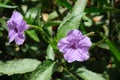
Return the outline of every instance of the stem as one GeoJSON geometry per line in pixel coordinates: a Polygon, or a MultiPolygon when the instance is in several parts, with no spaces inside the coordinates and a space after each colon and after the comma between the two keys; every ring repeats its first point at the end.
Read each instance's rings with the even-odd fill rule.
{"type": "Polygon", "coordinates": [[[106,41],[104,40],[108,39],[106,38],[103,39],[93,44],[91,48],[93,48],[102,43],[106,41]]]}
{"type": "Polygon", "coordinates": [[[45,37],[44,36],[42,36],[43,38],[47,43],[50,43],[51,39],[49,38],[49,35],[42,28],[34,25],[29,25],[30,26],[30,28],[36,29],[37,30],[38,30],[45,35],[45,37]],[[46,38],[47,37],[47,38],[46,38]]]}
{"type": "Polygon", "coordinates": [[[64,71],[65,71],[75,80],[80,80],[78,78],[65,68],[63,67],[62,67],[64,71]]]}
{"type": "Polygon", "coordinates": [[[96,33],[95,32],[91,32],[84,35],[88,36],[92,36],[96,33]]]}

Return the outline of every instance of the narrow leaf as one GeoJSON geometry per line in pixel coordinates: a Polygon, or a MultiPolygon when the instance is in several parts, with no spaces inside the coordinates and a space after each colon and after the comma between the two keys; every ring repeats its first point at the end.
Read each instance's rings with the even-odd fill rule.
{"type": "Polygon", "coordinates": [[[106,42],[109,47],[109,48],[111,51],[114,57],[119,61],[120,61],[120,52],[117,48],[113,43],[114,42],[112,42],[108,39],[107,38],[106,42]]]}
{"type": "Polygon", "coordinates": [[[85,11],[87,13],[95,13],[100,12],[98,13],[105,12],[119,12],[120,10],[115,8],[109,7],[102,8],[90,7],[91,8],[86,8],[85,11]]]}
{"type": "Polygon", "coordinates": [[[25,16],[25,18],[29,24],[31,24],[36,21],[39,11],[39,9],[37,8],[32,8],[28,10],[25,16]]]}
{"type": "Polygon", "coordinates": [[[20,74],[28,72],[34,71],[36,68],[41,62],[35,59],[21,59],[17,60],[13,60],[5,62],[0,61],[0,74],[4,74],[11,75],[16,74],[20,74]]]}
{"type": "Polygon", "coordinates": [[[72,5],[70,5],[70,2],[69,4],[67,0],[56,0],[59,5],[66,7],[71,10],[72,9],[72,5]]]}
{"type": "Polygon", "coordinates": [[[17,8],[17,6],[12,6],[0,3],[0,7],[5,8],[17,8]]]}
{"type": "Polygon", "coordinates": [[[66,36],[67,32],[73,29],[77,29],[79,26],[81,18],[83,15],[84,9],[86,5],[87,1],[88,0],[77,0],[77,2],[76,2],[74,7],[73,8],[72,12],[66,16],[62,22],[61,23],[58,30],[57,37],[58,40],[63,37],[66,36]]]}
{"type": "Polygon", "coordinates": [[[83,16],[83,20],[85,20],[84,24],[86,25],[84,26],[88,26],[88,27],[92,25],[92,20],[85,15],[83,16]]]}
{"type": "Polygon", "coordinates": [[[37,42],[39,42],[40,41],[38,36],[35,31],[36,30],[29,30],[25,32],[31,37],[31,38],[37,42]]]}
{"type": "Polygon", "coordinates": [[[47,59],[49,59],[54,60],[55,56],[55,54],[51,45],[49,45],[47,49],[47,59]]]}
{"type": "Polygon", "coordinates": [[[43,24],[45,25],[43,26],[47,27],[51,27],[59,25],[61,22],[62,21],[49,21],[43,24]]]}
{"type": "Polygon", "coordinates": [[[51,75],[52,75],[55,64],[55,62],[53,62],[46,60],[48,61],[43,62],[43,64],[38,66],[36,70],[31,74],[30,80],[50,80],[51,79],[51,75]]]}

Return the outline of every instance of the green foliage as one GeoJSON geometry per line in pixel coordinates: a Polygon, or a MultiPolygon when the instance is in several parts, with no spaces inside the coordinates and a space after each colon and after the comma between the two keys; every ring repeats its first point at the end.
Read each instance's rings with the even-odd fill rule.
{"type": "Polygon", "coordinates": [[[66,1],[68,0],[56,0],[59,5],[66,7],[71,10],[72,8],[72,6],[66,1]]]}
{"type": "Polygon", "coordinates": [[[0,3],[0,7],[3,8],[17,8],[17,6],[12,6],[0,3]]]}
{"type": "Polygon", "coordinates": [[[118,12],[120,10],[118,9],[109,7],[105,8],[107,7],[103,8],[97,8],[94,7],[90,8],[86,8],[85,11],[86,13],[90,13],[101,12],[118,12]]]}
{"type": "Polygon", "coordinates": [[[35,31],[36,30],[28,30],[30,31],[26,31],[26,32],[34,41],[39,42],[40,41],[38,36],[35,31]]]}
{"type": "Polygon", "coordinates": [[[97,74],[97,73],[91,71],[84,68],[79,68],[76,72],[78,76],[79,76],[84,80],[105,80],[107,79],[103,78],[101,74],[97,74]]]}
{"type": "Polygon", "coordinates": [[[84,26],[88,26],[88,27],[92,25],[92,20],[85,15],[83,16],[83,20],[85,20],[84,24],[86,25],[84,26]]]}
{"type": "Polygon", "coordinates": [[[48,45],[47,51],[47,55],[46,58],[49,59],[54,60],[55,56],[54,50],[53,49],[51,45],[48,45]]]}
{"type": "Polygon", "coordinates": [[[77,29],[79,26],[82,15],[83,17],[83,12],[87,2],[87,0],[82,1],[84,0],[78,0],[73,8],[72,12],[67,15],[61,23],[58,30],[57,35],[58,40],[63,37],[65,37],[68,31],[73,29],[77,29]],[[81,4],[81,5],[80,6],[80,4],[81,4]]]}
{"type": "Polygon", "coordinates": [[[44,61],[41,65],[39,65],[35,71],[31,74],[30,80],[41,80],[39,79],[44,80],[50,80],[51,78],[51,76],[54,70],[55,62],[53,62],[46,60],[48,61],[44,61]]]}
{"type": "Polygon", "coordinates": [[[36,20],[38,16],[39,11],[40,10],[36,8],[32,8],[28,10],[25,16],[25,18],[29,24],[35,23],[36,20]]]}
{"type": "Polygon", "coordinates": [[[34,71],[38,65],[40,65],[41,62],[35,59],[17,59],[19,60],[15,60],[7,61],[8,62],[4,61],[6,62],[0,61],[0,74],[5,74],[10,75],[17,74],[21,74],[34,71]]]}
{"type": "Polygon", "coordinates": [[[108,44],[109,48],[111,51],[114,57],[120,62],[120,52],[117,48],[113,43],[112,41],[111,43],[111,41],[107,39],[106,42],[108,44]]]}

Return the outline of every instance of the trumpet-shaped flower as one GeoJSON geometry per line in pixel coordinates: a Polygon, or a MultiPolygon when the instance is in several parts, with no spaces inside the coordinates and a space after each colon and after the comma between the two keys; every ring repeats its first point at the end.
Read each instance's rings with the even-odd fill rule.
{"type": "Polygon", "coordinates": [[[63,53],[65,60],[66,60],[70,63],[76,61],[80,61],[81,62],[87,60],[89,57],[89,52],[88,51],[90,47],[92,44],[90,40],[91,39],[81,33],[79,30],[72,30],[68,32],[67,37],[61,39],[58,43],[58,49],[61,50],[59,51],[63,53]]]}
{"type": "Polygon", "coordinates": [[[15,11],[14,10],[11,17],[7,22],[7,24],[9,33],[8,34],[9,42],[15,41],[15,43],[19,45],[23,44],[24,40],[25,42],[25,37],[24,32],[28,27],[28,26],[25,21],[24,21],[22,16],[19,12],[15,11]]]}

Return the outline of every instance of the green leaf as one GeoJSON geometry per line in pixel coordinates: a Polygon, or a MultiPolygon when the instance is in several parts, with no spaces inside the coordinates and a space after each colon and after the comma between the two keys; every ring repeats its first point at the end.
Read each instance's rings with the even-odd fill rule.
{"type": "Polygon", "coordinates": [[[55,54],[51,45],[48,45],[47,52],[47,57],[46,55],[47,59],[49,59],[54,60],[55,56],[55,54]]]}
{"type": "Polygon", "coordinates": [[[84,80],[106,80],[106,79],[102,77],[102,75],[91,71],[86,69],[87,68],[79,68],[76,72],[78,76],[79,76],[84,80]]]}
{"type": "Polygon", "coordinates": [[[31,24],[36,21],[39,11],[39,9],[37,8],[32,8],[28,10],[25,16],[25,18],[29,24],[31,24]]]}
{"type": "Polygon", "coordinates": [[[93,13],[100,12],[98,13],[103,12],[119,12],[120,10],[115,8],[110,7],[104,8],[100,8],[93,7],[89,8],[86,8],[85,11],[87,13],[93,13]]]}
{"type": "Polygon", "coordinates": [[[9,75],[18,74],[22,74],[28,72],[34,71],[36,68],[41,62],[35,59],[20,59],[16,60],[11,60],[6,62],[0,61],[0,74],[5,74],[9,75]]]}
{"type": "Polygon", "coordinates": [[[72,9],[72,5],[70,5],[70,2],[69,4],[67,0],[56,0],[59,5],[66,7],[71,10],[72,9]]]}
{"type": "Polygon", "coordinates": [[[6,25],[6,21],[2,18],[0,18],[0,22],[2,26],[1,28],[6,29],[4,30],[8,30],[8,27],[6,25]]]}
{"type": "Polygon", "coordinates": [[[88,17],[85,15],[83,16],[83,20],[85,20],[84,25],[89,27],[90,26],[92,25],[92,20],[88,17]]]}
{"type": "Polygon", "coordinates": [[[35,31],[36,30],[29,30],[25,32],[35,41],[38,42],[40,42],[39,38],[35,31]]]}
{"type": "Polygon", "coordinates": [[[69,31],[73,29],[77,29],[79,26],[81,18],[83,15],[84,9],[86,5],[87,1],[88,0],[77,0],[77,2],[76,2],[74,7],[73,8],[72,12],[66,16],[62,22],[61,23],[58,29],[57,38],[58,40],[64,37],[65,37],[68,32],[69,31]]]}
{"type": "Polygon", "coordinates": [[[59,25],[61,22],[62,21],[49,21],[45,23],[44,24],[45,27],[50,27],[51,25],[51,27],[59,25]]]}
{"type": "Polygon", "coordinates": [[[115,58],[120,62],[120,52],[114,44],[113,42],[112,42],[108,39],[107,38],[106,42],[109,47],[110,50],[115,58]]]}
{"type": "Polygon", "coordinates": [[[17,6],[12,6],[0,3],[0,7],[5,8],[17,8],[17,6]]]}
{"type": "Polygon", "coordinates": [[[1,30],[0,31],[0,36],[1,38],[3,34],[1,30]]]}
{"type": "Polygon", "coordinates": [[[43,64],[38,66],[36,70],[31,74],[30,80],[50,80],[51,78],[51,76],[54,70],[53,71],[55,64],[55,62],[53,62],[46,60],[48,61],[43,62],[43,64]]]}

